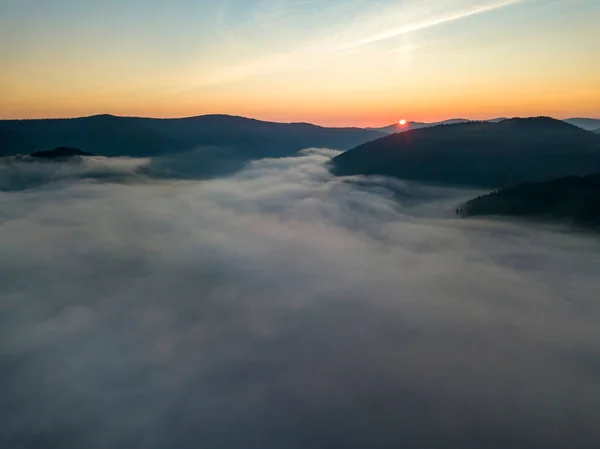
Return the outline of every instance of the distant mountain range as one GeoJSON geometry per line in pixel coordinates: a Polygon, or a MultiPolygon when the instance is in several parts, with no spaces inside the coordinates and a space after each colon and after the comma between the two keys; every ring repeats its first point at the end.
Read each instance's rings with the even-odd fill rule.
{"type": "Polygon", "coordinates": [[[588,118],[570,118],[570,119],[563,120],[568,123],[579,127],[588,130],[596,130],[600,129],[600,119],[588,118]]]}
{"type": "MultiPolygon", "coordinates": [[[[345,150],[389,134],[441,125],[470,122],[470,119],[458,118],[433,123],[409,122],[404,125],[396,124],[380,128],[327,128],[305,123],[276,123],[225,115],[210,115],[173,119],[162,119],[98,115],[87,117],[67,119],[13,120],[0,120],[0,154],[32,153],[62,146],[75,147],[99,155],[155,156],[210,147],[211,154],[220,153],[245,159],[274,156],[287,156],[307,147],[324,147],[341,150],[345,150]]],[[[586,129],[600,130],[600,119],[582,118],[572,118],[564,121],[586,129]]],[[[497,118],[487,121],[495,123],[506,119],[497,118]]]]}
{"type": "Polygon", "coordinates": [[[387,126],[379,128],[366,128],[368,129],[388,134],[398,133],[414,129],[417,129],[429,127],[446,124],[454,124],[467,122],[472,121],[468,119],[458,118],[437,122],[433,122],[429,123],[425,122],[418,122],[410,121],[403,125],[399,123],[394,124],[387,126]]]}
{"type": "Polygon", "coordinates": [[[528,182],[542,181],[568,175],[578,175],[600,172],[600,136],[562,121],[546,117],[509,119],[496,122],[470,122],[415,129],[391,135],[363,144],[332,159],[331,168],[333,173],[340,176],[361,174],[366,175],[385,175],[424,182],[497,188],[528,182]]]}
{"type": "Polygon", "coordinates": [[[499,190],[476,198],[466,202],[457,209],[457,213],[463,217],[478,216],[506,216],[541,219],[566,222],[575,226],[592,227],[600,230],[600,173],[581,177],[574,176],[561,178],[539,183],[528,183],[509,188],[499,190]]]}
{"type": "Polygon", "coordinates": [[[114,156],[153,157],[151,169],[161,173],[172,168],[181,175],[216,175],[234,171],[250,159],[287,156],[307,147],[323,147],[343,150],[354,147],[331,160],[330,169],[336,175],[384,175],[431,183],[475,186],[499,189],[460,205],[456,212],[463,216],[499,215],[567,221],[575,225],[600,228],[600,127],[600,120],[580,118],[561,121],[547,117],[500,119],[478,122],[458,118],[435,123],[410,122],[403,126],[397,125],[373,129],[347,128],[326,128],[304,123],[275,123],[224,115],[211,115],[179,119],[154,119],[100,115],[73,119],[11,120],[0,121],[0,155],[29,154],[10,161],[32,162],[36,159],[54,160],[79,159],[89,155],[114,156]]]}
{"type": "MultiPolygon", "coordinates": [[[[575,118],[564,121],[545,119],[545,127],[525,130],[515,124],[521,119],[496,118],[482,123],[459,118],[433,123],[413,122],[372,129],[350,128],[327,128],[305,123],[276,123],[225,115],[212,115],[175,119],[162,119],[97,115],[72,119],[0,120],[0,155],[33,153],[59,147],[79,148],[85,152],[103,156],[126,156],[168,159],[168,165],[178,165],[180,170],[193,167],[196,175],[218,175],[234,171],[252,159],[288,156],[308,147],[322,147],[341,150],[360,147],[334,160],[334,165],[338,173],[379,173],[432,181],[503,186],[508,182],[521,181],[526,172],[539,176],[577,173],[588,163],[595,167],[595,153],[584,149],[580,156],[573,158],[585,140],[585,148],[595,145],[586,134],[577,134],[578,128],[570,127],[565,122],[591,129],[600,128],[600,119],[575,118]],[[539,162],[533,160],[531,145],[540,145],[553,153],[553,159],[539,162]],[[419,149],[418,154],[405,152],[384,154],[397,147],[419,149]],[[380,139],[401,131],[406,131],[411,138],[380,139]],[[559,134],[555,142],[544,141],[547,132],[559,134]],[[572,171],[555,173],[560,168],[557,164],[572,171]],[[525,168],[522,163],[532,163],[534,168],[525,168]],[[508,168],[507,164],[518,164],[518,168],[508,168]],[[366,148],[376,151],[366,156],[366,148]],[[557,123],[566,125],[558,132],[557,123]],[[474,148],[485,149],[485,156],[474,148]],[[430,128],[434,134],[421,133],[430,128]],[[568,155],[569,146],[576,146],[568,155]],[[517,155],[518,147],[525,153],[517,155]],[[564,165],[557,152],[565,159],[564,165]]],[[[545,150],[539,147],[533,153],[543,155],[545,150]]]]}
{"type": "MultiPolygon", "coordinates": [[[[374,130],[388,134],[398,133],[414,129],[418,129],[430,127],[447,124],[455,124],[476,121],[463,118],[456,118],[438,122],[415,122],[411,121],[406,123],[405,125],[401,125],[398,123],[379,128],[368,128],[366,129],[374,130]]],[[[595,132],[600,132],[600,119],[586,118],[572,118],[563,120],[565,122],[587,130],[592,130],[595,132]]],[[[508,119],[505,117],[500,117],[488,120],[483,120],[483,122],[495,123],[508,119]]]]}
{"type": "Polygon", "coordinates": [[[203,167],[207,175],[219,171],[230,171],[238,167],[246,161],[258,158],[288,156],[308,147],[321,147],[344,150],[383,136],[381,132],[356,128],[327,128],[305,123],[274,123],[234,116],[212,115],[175,119],[159,119],[99,115],[88,117],[68,119],[16,120],[0,120],[0,155],[36,152],[62,146],[74,147],[100,156],[132,156],[136,157],[167,156],[184,152],[194,152],[194,164],[203,167]]]}

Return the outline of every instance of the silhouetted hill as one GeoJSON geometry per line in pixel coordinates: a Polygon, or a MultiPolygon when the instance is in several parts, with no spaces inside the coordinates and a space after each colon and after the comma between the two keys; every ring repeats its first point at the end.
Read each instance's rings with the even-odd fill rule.
{"type": "Polygon", "coordinates": [[[305,123],[277,123],[226,115],[206,115],[202,116],[180,119],[144,119],[152,129],[163,135],[180,140],[192,145],[223,146],[240,150],[250,157],[260,157],[288,155],[309,147],[323,147],[343,150],[382,136],[380,132],[365,130],[358,128],[327,128],[305,123]]]}
{"type": "Polygon", "coordinates": [[[90,117],[70,119],[14,120],[8,120],[0,121],[0,154],[31,153],[49,148],[63,146],[82,148],[95,154],[107,156],[125,155],[138,156],[147,156],[161,153],[172,149],[179,150],[183,148],[180,144],[143,125],[137,118],[123,118],[107,115],[99,115],[90,117]]]}
{"type": "Polygon", "coordinates": [[[258,157],[283,156],[291,154],[308,147],[325,147],[344,150],[379,137],[381,132],[356,128],[326,128],[304,123],[274,123],[226,115],[213,115],[176,119],[160,119],[129,117],[118,117],[110,115],[99,115],[88,117],[69,119],[17,120],[0,120],[0,154],[30,153],[48,148],[63,146],[82,148],[95,154],[105,156],[152,156],[169,154],[201,148],[210,148],[211,158],[225,157],[246,160],[258,157]]]}
{"type": "Polygon", "coordinates": [[[565,177],[544,182],[523,184],[513,187],[499,190],[479,197],[466,202],[457,209],[457,214],[465,217],[493,215],[555,220],[566,222],[579,226],[591,226],[600,228],[600,173],[581,177],[575,176],[565,177]]]}
{"type": "Polygon", "coordinates": [[[405,125],[401,125],[398,123],[390,125],[385,127],[377,128],[369,128],[367,129],[378,131],[387,134],[391,134],[408,131],[408,130],[425,128],[439,125],[448,124],[453,124],[469,122],[471,120],[460,118],[451,119],[439,122],[430,122],[432,123],[408,121],[405,125]]]}
{"type": "Polygon", "coordinates": [[[418,129],[387,136],[359,146],[332,159],[332,172],[339,176],[360,174],[367,175],[375,174],[428,182],[493,187],[504,187],[530,181],[541,181],[568,175],[583,174],[600,171],[600,136],[558,120],[545,117],[524,119],[508,119],[497,123],[473,122],[418,129]]]}
{"type": "MultiPolygon", "coordinates": [[[[454,124],[477,121],[463,118],[456,118],[438,122],[408,122],[404,126],[398,123],[379,128],[367,128],[367,129],[379,131],[387,134],[391,134],[408,131],[408,130],[425,128],[445,124],[454,124]]],[[[565,122],[584,129],[589,130],[600,129],[600,119],[586,118],[572,118],[564,120],[565,122]]],[[[506,117],[498,117],[487,120],[481,120],[478,122],[486,122],[495,123],[509,119],[506,117]]]]}
{"type": "Polygon", "coordinates": [[[600,119],[588,118],[570,118],[570,119],[563,120],[568,123],[579,127],[588,130],[592,130],[600,128],[600,119]]]}
{"type": "Polygon", "coordinates": [[[48,150],[35,152],[31,154],[31,157],[37,158],[48,159],[59,159],[72,157],[79,156],[91,156],[93,154],[82,151],[78,149],[67,147],[59,147],[52,150],[48,150]]]}

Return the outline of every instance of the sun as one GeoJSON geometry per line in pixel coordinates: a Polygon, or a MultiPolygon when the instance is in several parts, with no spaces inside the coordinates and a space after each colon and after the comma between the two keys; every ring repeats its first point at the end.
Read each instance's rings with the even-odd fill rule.
{"type": "Polygon", "coordinates": [[[402,126],[406,125],[407,121],[403,119],[399,121],[399,124],[402,126]]]}

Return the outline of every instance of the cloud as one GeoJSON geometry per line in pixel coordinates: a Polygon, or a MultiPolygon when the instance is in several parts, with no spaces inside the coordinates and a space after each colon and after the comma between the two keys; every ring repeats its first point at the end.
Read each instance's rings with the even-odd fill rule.
{"type": "Polygon", "coordinates": [[[142,174],[147,166],[151,163],[151,159],[121,157],[117,158],[108,158],[97,156],[81,158],[77,157],[59,163],[53,160],[42,160],[23,155],[0,158],[0,191],[19,190],[36,187],[49,183],[63,181],[70,182],[77,179],[86,179],[121,180],[142,174]]]}
{"type": "MultiPolygon", "coordinates": [[[[409,23],[404,23],[399,26],[393,27],[374,33],[355,41],[345,44],[340,48],[352,48],[375,43],[394,38],[406,34],[414,33],[429,28],[488,12],[526,1],[527,0],[502,0],[493,2],[471,4],[467,7],[454,11],[444,12],[430,16],[421,20],[412,21],[409,23]]],[[[381,18],[389,22],[389,16],[381,18]]],[[[399,12],[403,13],[403,7],[399,12]]]]}
{"type": "MultiPolygon", "coordinates": [[[[296,2],[265,3],[253,8],[248,6],[253,12],[250,27],[268,35],[269,39],[260,45],[268,49],[273,42],[283,42],[274,50],[268,51],[234,64],[221,65],[194,77],[193,89],[236,82],[242,79],[283,72],[293,73],[310,69],[331,68],[332,61],[338,66],[349,57],[348,63],[355,68],[359,60],[363,65],[367,56],[377,60],[382,61],[381,49],[371,49],[356,60],[356,54],[362,47],[387,41],[455,21],[501,9],[528,0],[490,0],[484,1],[460,0],[449,2],[445,0],[421,0],[400,2],[381,1],[376,3],[361,1],[327,4],[320,2],[305,2],[303,8],[296,2]],[[291,39],[286,37],[290,29],[296,29],[303,23],[307,28],[301,35],[291,39]],[[331,19],[324,22],[324,16],[331,19]]],[[[247,44],[246,40],[252,39],[253,33],[237,35],[227,28],[227,40],[234,49],[247,44]]],[[[400,45],[405,52],[428,44],[420,41],[400,45]]],[[[237,10],[240,5],[226,3],[221,7],[220,20],[227,9],[237,10]]],[[[181,93],[187,93],[191,88],[184,88],[181,93]]]]}
{"type": "Polygon", "coordinates": [[[425,447],[498,448],[594,447],[599,435],[598,293],[599,243],[594,238],[514,223],[460,220],[452,216],[453,205],[474,192],[444,189],[382,178],[333,179],[322,165],[332,153],[313,149],[293,158],[256,161],[234,176],[207,181],[158,179],[151,182],[113,183],[72,178],[22,191],[0,192],[0,397],[0,446],[15,448],[184,448],[188,447],[303,448],[425,447]]]}

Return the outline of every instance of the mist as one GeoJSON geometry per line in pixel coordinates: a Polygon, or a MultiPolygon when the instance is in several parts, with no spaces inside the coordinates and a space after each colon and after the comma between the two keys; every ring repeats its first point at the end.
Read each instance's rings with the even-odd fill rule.
{"type": "MultiPolygon", "coordinates": [[[[324,163],[336,152],[312,149],[289,158],[256,160],[233,176],[207,180],[158,175],[142,168],[161,165],[151,160],[93,158],[76,165],[18,163],[18,169],[0,168],[0,380],[0,447],[21,448],[345,448],[422,447],[483,448],[593,448],[600,439],[600,301],[600,242],[596,237],[563,229],[499,220],[465,220],[454,217],[456,204],[481,192],[424,185],[381,177],[332,178],[324,163]]],[[[158,172],[174,174],[165,165],[158,172]]]]}

